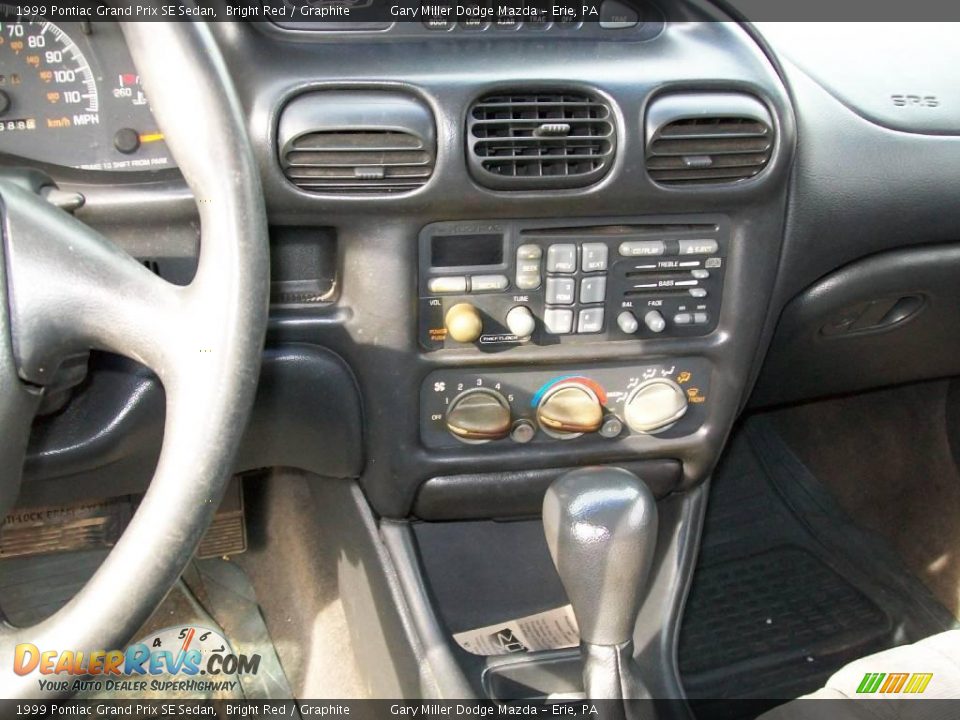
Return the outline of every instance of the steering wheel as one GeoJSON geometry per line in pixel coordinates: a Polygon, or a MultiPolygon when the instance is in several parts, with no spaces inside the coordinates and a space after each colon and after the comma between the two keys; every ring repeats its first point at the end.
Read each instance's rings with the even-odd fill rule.
{"type": "Polygon", "coordinates": [[[266,217],[260,183],[239,100],[223,60],[207,26],[199,22],[133,23],[123,25],[123,32],[168,145],[196,199],[201,222],[199,265],[192,284],[180,288],[165,281],[92,229],[14,182],[0,180],[0,211],[4,245],[0,281],[0,518],[16,500],[31,421],[46,384],[63,359],[95,349],[123,354],[153,369],[167,394],[164,439],[155,474],[137,512],[92,579],[58,612],[33,627],[15,628],[0,622],[0,685],[6,698],[37,696],[37,673],[18,677],[12,670],[15,645],[28,642],[42,649],[95,651],[122,648],[164,598],[190,559],[220,502],[254,397],[268,312],[269,270],[266,217]]]}

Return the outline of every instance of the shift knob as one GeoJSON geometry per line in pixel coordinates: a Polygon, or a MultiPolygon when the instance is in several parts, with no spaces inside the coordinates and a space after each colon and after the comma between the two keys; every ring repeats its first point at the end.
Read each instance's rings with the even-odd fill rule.
{"type": "Polygon", "coordinates": [[[621,645],[630,641],[645,591],[657,538],[657,510],[655,500],[648,487],[629,471],[611,467],[591,467],[571,471],[556,479],[548,489],[543,502],[543,519],[546,538],[550,552],[577,619],[582,642],[594,645],[621,645]]]}

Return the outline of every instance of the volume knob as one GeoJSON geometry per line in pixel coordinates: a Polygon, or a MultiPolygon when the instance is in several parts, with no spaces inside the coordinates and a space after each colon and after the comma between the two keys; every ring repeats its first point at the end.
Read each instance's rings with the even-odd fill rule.
{"type": "Polygon", "coordinates": [[[474,306],[468,303],[459,303],[450,307],[445,316],[444,321],[448,336],[457,342],[464,343],[472,343],[479,339],[483,330],[483,322],[479,312],[474,306]]]}

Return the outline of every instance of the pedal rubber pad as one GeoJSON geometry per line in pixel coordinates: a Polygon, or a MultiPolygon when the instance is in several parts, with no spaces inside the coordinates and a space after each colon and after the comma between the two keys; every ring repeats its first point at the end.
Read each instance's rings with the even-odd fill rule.
{"type": "Polygon", "coordinates": [[[230,481],[223,500],[210,526],[204,536],[196,553],[198,559],[229,556],[244,552],[247,547],[247,539],[241,480],[234,476],[230,481]]]}

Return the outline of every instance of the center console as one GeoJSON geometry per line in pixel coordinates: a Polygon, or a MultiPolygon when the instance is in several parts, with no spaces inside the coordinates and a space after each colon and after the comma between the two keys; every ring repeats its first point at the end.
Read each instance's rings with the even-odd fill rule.
{"type": "MultiPolygon", "coordinates": [[[[631,654],[652,697],[683,697],[675,669],[676,632],[693,565],[709,481],[764,351],[783,234],[795,135],[790,98],[768,56],[743,27],[715,11],[695,0],[648,38],[613,28],[571,32],[559,53],[527,32],[445,30],[400,24],[377,35],[262,27],[255,38],[270,59],[250,70],[250,115],[263,140],[258,150],[272,224],[330,241],[334,297],[276,309],[268,341],[325,345],[349,365],[363,404],[363,471],[356,477],[357,503],[372,510],[369,535],[388,571],[384,589],[348,588],[340,594],[374,598],[370,612],[351,611],[369,649],[390,638],[376,662],[403,677],[390,688],[391,671],[376,679],[384,696],[531,697],[582,691],[597,649],[482,655],[467,651],[453,636],[567,606],[579,581],[576,543],[551,554],[542,520],[544,499],[563,477],[573,485],[558,509],[582,507],[576,491],[595,486],[617,495],[635,475],[645,501],[620,508],[656,507],[657,524],[642,531],[653,552],[638,594],[622,594],[634,631],[631,654]],[[412,648],[422,672],[407,676],[391,658],[403,643],[412,648]],[[389,628],[383,611],[388,605],[408,614],[389,628]]],[[[373,565],[352,565],[358,587],[374,576],[373,565]]],[[[585,600],[574,608],[581,624],[590,613],[585,600]]],[[[601,527],[604,502],[591,517],[601,527]]]]}
{"type": "MultiPolygon", "coordinates": [[[[419,342],[428,353],[469,346],[483,353],[498,353],[517,346],[598,345],[636,338],[689,338],[707,335],[716,329],[721,306],[729,230],[725,216],[700,216],[554,222],[533,221],[432,223],[419,237],[419,342]]],[[[671,357],[664,361],[561,367],[445,368],[428,373],[420,388],[420,433],[427,448],[454,448],[463,444],[486,445],[492,454],[502,445],[573,443],[611,449],[627,437],[670,438],[692,434],[704,421],[709,398],[710,366],[702,357],[671,357]]]]}

